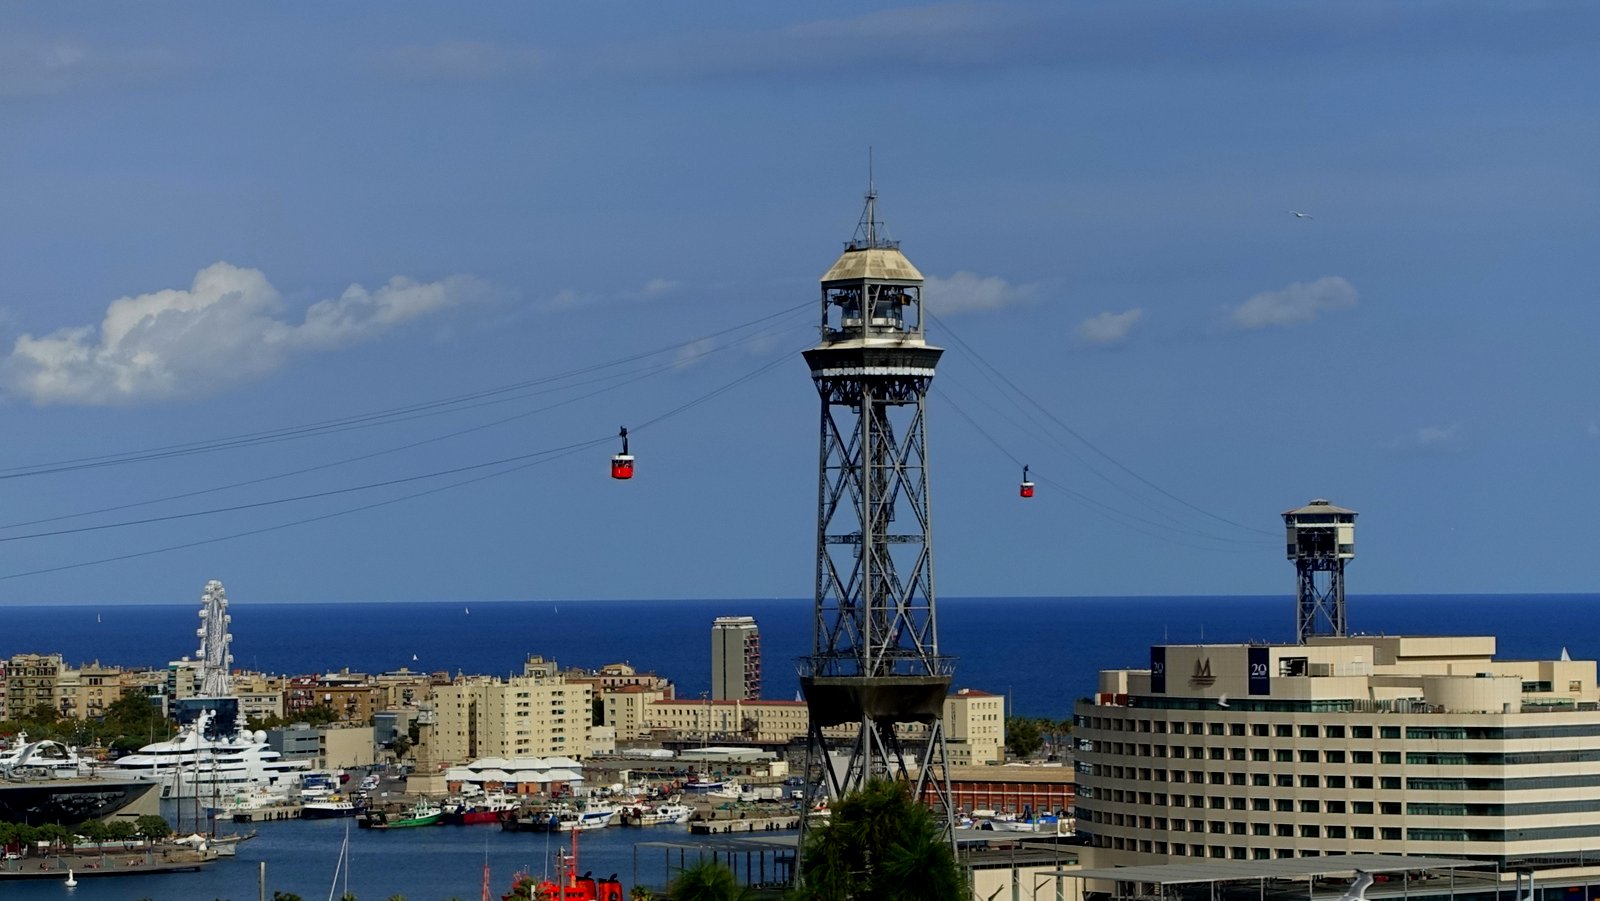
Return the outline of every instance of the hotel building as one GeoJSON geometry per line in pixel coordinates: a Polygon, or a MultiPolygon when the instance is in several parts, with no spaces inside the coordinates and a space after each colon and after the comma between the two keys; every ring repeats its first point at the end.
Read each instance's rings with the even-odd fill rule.
{"type": "Polygon", "coordinates": [[[1195,857],[1241,860],[1370,853],[1482,858],[1502,863],[1600,848],[1600,702],[1594,660],[1497,661],[1493,637],[1353,637],[1316,637],[1301,645],[1160,645],[1152,647],[1149,668],[1102,671],[1097,695],[1078,701],[1075,711],[1078,829],[1094,846],[1096,866],[1154,864],[1195,857]]]}

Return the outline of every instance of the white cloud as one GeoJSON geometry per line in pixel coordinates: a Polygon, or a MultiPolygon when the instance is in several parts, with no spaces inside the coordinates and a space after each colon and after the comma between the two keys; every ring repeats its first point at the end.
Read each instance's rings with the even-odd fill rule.
{"type": "Polygon", "coordinates": [[[1135,326],[1143,317],[1142,308],[1134,308],[1121,313],[1103,312],[1080,323],[1077,329],[1081,338],[1091,344],[1107,346],[1123,343],[1135,326]]]}
{"type": "Polygon", "coordinates": [[[1428,425],[1420,427],[1410,434],[1389,443],[1390,450],[1410,452],[1456,453],[1462,448],[1463,423],[1457,422],[1446,425],[1428,425]]]}
{"type": "Polygon", "coordinates": [[[311,305],[300,324],[285,319],[283,299],[261,271],[219,262],[199,271],[189,289],[170,289],[112,301],[99,325],[66,327],[38,338],[28,333],[17,338],[10,353],[0,364],[0,384],[7,393],[41,404],[109,405],[134,404],[207,395],[274,371],[294,353],[338,348],[376,336],[410,320],[486,295],[486,285],[463,275],[425,284],[398,276],[372,292],[353,284],[338,297],[311,305]]]}
{"type": "Polygon", "coordinates": [[[972,272],[962,271],[945,278],[933,276],[926,277],[923,296],[926,309],[937,315],[979,310],[993,310],[1030,300],[1036,294],[1032,286],[1015,286],[996,276],[980,276],[972,272]]]}
{"type": "Polygon", "coordinates": [[[675,292],[679,286],[678,282],[664,278],[652,278],[639,287],[604,293],[591,293],[569,288],[561,289],[547,299],[536,304],[539,309],[554,312],[624,303],[635,303],[651,301],[675,292]]]}
{"type": "Polygon", "coordinates": [[[379,70],[404,79],[413,80],[436,79],[462,81],[477,81],[535,71],[541,62],[541,52],[527,46],[471,41],[443,41],[436,44],[398,47],[371,54],[370,59],[379,70]]]}
{"type": "Polygon", "coordinates": [[[697,364],[716,349],[716,343],[708,338],[703,338],[680,347],[674,358],[673,366],[680,369],[689,367],[697,364]]]}
{"type": "Polygon", "coordinates": [[[76,41],[10,36],[0,40],[0,96],[24,96],[57,94],[90,84],[125,85],[174,68],[175,60],[169,52],[157,49],[101,50],[76,41]]]}
{"type": "Polygon", "coordinates": [[[1236,328],[1253,329],[1288,326],[1313,320],[1324,312],[1352,308],[1359,302],[1357,292],[1349,282],[1339,276],[1326,276],[1309,283],[1295,282],[1280,290],[1263,292],[1250,298],[1230,311],[1231,322],[1236,328]]]}

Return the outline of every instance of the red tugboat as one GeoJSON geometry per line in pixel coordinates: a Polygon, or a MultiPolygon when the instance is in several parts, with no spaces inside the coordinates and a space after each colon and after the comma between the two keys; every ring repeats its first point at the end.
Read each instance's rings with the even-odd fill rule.
{"type": "Polygon", "coordinates": [[[558,851],[557,868],[559,883],[548,880],[537,880],[527,872],[517,873],[510,891],[502,896],[502,901],[624,901],[625,897],[621,884],[615,874],[603,879],[597,879],[586,873],[581,877],[577,875],[578,858],[577,849],[579,830],[572,830],[572,854],[558,851]]]}

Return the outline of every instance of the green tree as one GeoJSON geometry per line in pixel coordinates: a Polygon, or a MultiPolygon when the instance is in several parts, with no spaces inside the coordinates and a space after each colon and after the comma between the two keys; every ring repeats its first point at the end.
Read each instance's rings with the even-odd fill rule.
{"type": "Polygon", "coordinates": [[[1036,752],[1043,745],[1043,735],[1037,721],[1029,718],[1013,716],[1007,718],[1005,722],[1007,751],[1011,756],[1021,759],[1027,758],[1036,752]]]}
{"type": "Polygon", "coordinates": [[[874,901],[954,901],[968,897],[965,881],[944,828],[927,806],[912,799],[908,783],[876,779],[836,804],[827,823],[810,832],[801,854],[803,883],[796,894],[800,901],[851,901],[865,898],[874,901]]]}
{"type": "Polygon", "coordinates": [[[671,881],[668,894],[675,901],[740,901],[753,896],[751,889],[739,885],[736,876],[727,866],[716,860],[703,858],[680,871],[677,877],[671,881]]]}
{"type": "Polygon", "coordinates": [[[171,825],[160,815],[147,814],[138,816],[134,824],[138,834],[148,842],[159,841],[172,835],[173,831],[171,825]]]}
{"type": "Polygon", "coordinates": [[[295,893],[278,891],[275,890],[272,895],[273,901],[303,901],[302,897],[295,893]]]}
{"type": "Polygon", "coordinates": [[[402,735],[396,737],[392,743],[392,749],[397,760],[403,759],[412,747],[412,741],[406,736],[402,735]]]}

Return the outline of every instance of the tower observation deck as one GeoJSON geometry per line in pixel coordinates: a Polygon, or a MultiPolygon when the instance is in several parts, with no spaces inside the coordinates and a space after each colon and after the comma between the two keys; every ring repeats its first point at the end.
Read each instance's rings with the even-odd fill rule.
{"type": "Polygon", "coordinates": [[[909,779],[915,798],[931,800],[948,833],[953,817],[942,714],[953,671],[953,659],[938,654],[928,479],[926,396],[942,350],[925,342],[921,273],[883,233],[876,216],[876,193],[869,190],[861,223],[853,240],[821,279],[820,342],[804,354],[821,401],[815,589],[815,630],[812,654],[801,661],[800,679],[810,718],[806,786],[808,806],[858,789],[872,776],[909,779]],[[822,729],[850,725],[855,731],[848,745],[831,754],[822,729]]]}

